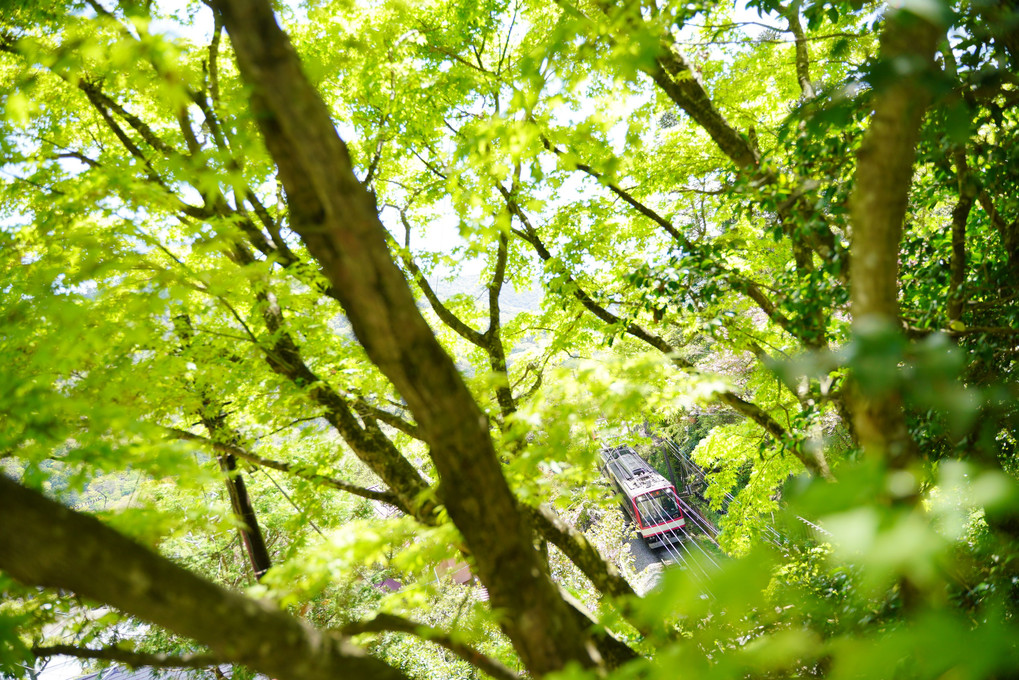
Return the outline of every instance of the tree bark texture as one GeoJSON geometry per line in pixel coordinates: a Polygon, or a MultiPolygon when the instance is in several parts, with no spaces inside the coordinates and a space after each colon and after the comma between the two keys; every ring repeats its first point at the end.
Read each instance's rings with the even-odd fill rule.
{"type": "Polygon", "coordinates": [[[571,661],[592,666],[596,655],[551,581],[544,574],[526,522],[502,473],[490,435],[488,420],[478,407],[449,356],[445,353],[420,313],[407,282],[390,255],[373,196],[355,178],[345,144],[339,138],[326,107],[301,70],[300,60],[265,1],[217,0],[212,4],[220,11],[233,44],[241,74],[253,86],[252,103],[269,150],[275,160],[287,195],[292,228],[298,233],[336,291],[354,331],[365,350],[403,396],[419,427],[440,476],[440,496],[475,560],[478,575],[488,588],[493,608],[501,612],[501,623],[529,671],[537,675],[559,669],[571,661]]]}
{"type": "Polygon", "coordinates": [[[591,581],[596,588],[605,595],[616,597],[637,597],[629,583],[622,577],[611,563],[607,562],[583,534],[561,520],[550,508],[543,507],[524,506],[538,533],[545,539],[557,546],[591,581]]]}
{"type": "Polygon", "coordinates": [[[89,599],[101,602],[205,645],[223,662],[239,663],[279,680],[405,679],[406,675],[339,637],[321,633],[304,622],[267,604],[234,593],[199,577],[84,514],[77,513],[0,475],[0,568],[26,585],[67,589],[89,599]]]}
{"type": "Polygon", "coordinates": [[[758,154],[746,138],[728,123],[716,107],[680,52],[664,39],[660,46],[660,55],[656,60],[654,67],[647,69],[647,73],[663,91],[706,131],[722,152],[742,170],[756,170],[760,163],[758,154]]]}
{"type": "MultiPolygon", "coordinates": [[[[878,328],[895,329],[900,328],[898,294],[898,257],[921,122],[931,99],[930,88],[923,83],[923,78],[934,70],[934,54],[940,31],[924,18],[900,10],[888,16],[880,41],[881,66],[896,77],[876,84],[872,118],[859,151],[855,185],[851,200],[852,240],[851,251],[851,305],[854,327],[857,332],[878,328]]],[[[912,441],[907,430],[900,393],[896,389],[877,394],[858,384],[853,401],[853,419],[860,443],[866,451],[887,456],[893,465],[904,463],[912,450],[912,441]]]]}

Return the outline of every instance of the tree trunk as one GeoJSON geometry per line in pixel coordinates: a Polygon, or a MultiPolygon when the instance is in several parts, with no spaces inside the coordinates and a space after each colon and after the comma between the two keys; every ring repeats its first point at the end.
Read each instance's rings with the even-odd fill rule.
{"type": "Polygon", "coordinates": [[[551,580],[545,576],[526,521],[503,476],[490,435],[489,424],[456,369],[419,312],[411,290],[389,253],[374,198],[354,177],[347,148],[338,135],[325,105],[303,74],[298,56],[265,1],[217,0],[211,3],[220,11],[234,47],[241,75],[253,86],[252,106],[287,193],[292,228],[298,233],[338,294],[354,332],[369,356],[400,392],[417,422],[440,477],[440,496],[475,560],[478,575],[488,588],[493,608],[502,612],[501,622],[529,671],[537,675],[563,668],[569,661],[589,666],[597,662],[589,641],[551,580]]]}
{"type": "MultiPolygon", "coordinates": [[[[911,13],[899,10],[888,17],[881,39],[881,59],[888,71],[911,67],[913,77],[897,75],[892,81],[875,83],[874,114],[861,146],[851,206],[852,227],[851,300],[854,329],[858,336],[882,337],[900,330],[898,295],[898,257],[920,125],[932,94],[921,79],[934,68],[933,56],[940,32],[933,24],[911,13]]],[[[852,407],[853,421],[860,443],[867,452],[887,457],[893,466],[904,465],[911,455],[913,443],[906,427],[901,396],[896,388],[877,392],[867,385],[856,384],[852,407]]]]}

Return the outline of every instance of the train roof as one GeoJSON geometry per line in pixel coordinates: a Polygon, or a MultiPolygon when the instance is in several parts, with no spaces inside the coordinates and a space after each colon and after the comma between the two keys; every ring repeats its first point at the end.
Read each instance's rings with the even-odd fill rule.
{"type": "Polygon", "coordinates": [[[603,450],[602,455],[606,468],[625,493],[632,498],[648,492],[672,487],[671,483],[656,471],[629,446],[622,446],[603,450]]]}

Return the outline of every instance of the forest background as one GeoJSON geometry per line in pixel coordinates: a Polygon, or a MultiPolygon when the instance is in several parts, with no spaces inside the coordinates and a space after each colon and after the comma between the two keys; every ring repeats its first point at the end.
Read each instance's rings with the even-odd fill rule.
{"type": "Polygon", "coordinates": [[[0,673],[21,677],[55,653],[118,663],[284,678],[645,677],[999,678],[1016,675],[1019,511],[1015,366],[1019,277],[1018,12],[1010,0],[809,3],[754,0],[741,9],[706,2],[344,1],[272,6],[267,0],[209,0],[170,14],[149,2],[5,2],[0,26],[2,196],[0,370],[0,673]],[[724,561],[669,572],[651,595],[635,592],[619,512],[596,467],[602,440],[639,429],[681,443],[708,476],[705,499],[720,516],[724,561]],[[434,578],[436,564],[464,559],[487,593],[434,578]],[[478,276],[480,294],[442,294],[437,279],[478,276]],[[788,532],[778,548],[761,537],[805,519],[824,531],[788,532]],[[506,304],[511,291],[541,291],[523,310],[506,304]],[[437,251],[428,235],[453,228],[459,237],[437,251]],[[185,28],[198,22],[213,26],[207,43],[185,28]],[[404,585],[393,593],[374,587],[390,578],[404,585]]]}

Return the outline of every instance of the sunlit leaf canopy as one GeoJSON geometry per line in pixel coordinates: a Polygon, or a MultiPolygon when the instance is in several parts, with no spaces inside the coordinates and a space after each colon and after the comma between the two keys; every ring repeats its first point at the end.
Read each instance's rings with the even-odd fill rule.
{"type": "Polygon", "coordinates": [[[225,663],[273,677],[675,677],[677,670],[699,677],[1006,677],[1016,672],[1016,354],[1019,221],[1016,127],[1019,15],[1008,1],[880,3],[456,2],[307,2],[270,8],[267,2],[6,4],[0,23],[1,414],[0,670],[20,678],[58,652],[106,663],[208,669],[225,663]],[[676,451],[701,484],[689,499],[722,533],[685,536],[686,562],[655,576],[637,572],[627,542],[633,535],[597,465],[604,444],[632,443],[663,472],[676,451]],[[486,590],[450,580],[463,561],[486,590]]]}

